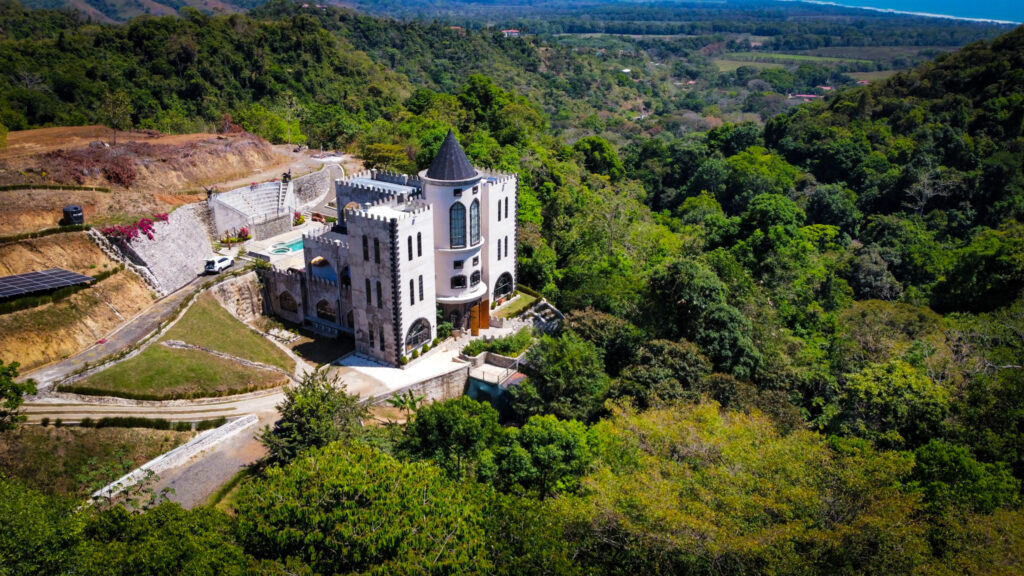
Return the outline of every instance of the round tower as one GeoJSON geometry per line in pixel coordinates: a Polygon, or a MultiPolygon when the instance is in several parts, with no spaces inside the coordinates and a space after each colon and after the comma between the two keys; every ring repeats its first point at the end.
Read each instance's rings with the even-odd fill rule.
{"type": "Polygon", "coordinates": [[[433,205],[436,300],[442,307],[446,319],[458,329],[469,328],[469,318],[475,305],[486,299],[487,285],[482,280],[486,258],[484,248],[486,241],[482,233],[483,178],[472,165],[453,133],[450,129],[430,167],[420,173],[424,200],[433,205]]]}

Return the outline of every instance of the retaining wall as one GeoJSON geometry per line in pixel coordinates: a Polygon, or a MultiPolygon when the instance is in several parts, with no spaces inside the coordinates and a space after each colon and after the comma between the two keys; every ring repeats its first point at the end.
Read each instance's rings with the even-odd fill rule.
{"type": "Polygon", "coordinates": [[[183,464],[199,453],[210,448],[220,442],[258,424],[259,420],[255,415],[247,415],[215,429],[204,432],[200,434],[187,443],[159,456],[92,494],[92,499],[112,498],[131,486],[145,479],[151,473],[156,474],[183,464]]]}
{"type": "Polygon", "coordinates": [[[205,260],[214,257],[204,218],[207,207],[202,202],[181,207],[170,214],[167,222],[155,222],[154,227],[154,236],[152,240],[142,235],[123,246],[118,247],[134,261],[142,262],[153,274],[160,286],[163,294],[171,293],[193,280],[204,271],[205,260]]]}
{"type": "Polygon", "coordinates": [[[387,399],[410,391],[418,395],[424,395],[427,402],[435,402],[453,399],[463,395],[466,391],[469,378],[470,365],[464,365],[452,371],[372,398],[368,403],[374,405],[381,405],[386,403],[387,399]]]}

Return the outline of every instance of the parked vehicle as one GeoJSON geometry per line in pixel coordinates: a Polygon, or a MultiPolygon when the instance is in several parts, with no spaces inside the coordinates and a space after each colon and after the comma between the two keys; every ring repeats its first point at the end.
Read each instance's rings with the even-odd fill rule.
{"type": "Polygon", "coordinates": [[[207,260],[205,264],[205,272],[209,274],[216,274],[234,265],[234,261],[233,258],[224,256],[207,260]]]}

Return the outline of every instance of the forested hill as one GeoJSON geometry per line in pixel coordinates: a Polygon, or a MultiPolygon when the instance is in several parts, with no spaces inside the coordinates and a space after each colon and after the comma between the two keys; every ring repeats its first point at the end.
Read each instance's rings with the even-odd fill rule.
{"type": "Polygon", "coordinates": [[[992,309],[1015,299],[1024,280],[1011,262],[1020,258],[1022,232],[1019,225],[1024,216],[1024,26],[991,42],[979,42],[882,83],[843,92],[831,101],[811,104],[772,119],[765,128],[765,143],[781,152],[788,161],[810,171],[822,183],[845,183],[858,197],[858,208],[871,217],[859,231],[863,239],[875,242],[904,281],[936,287],[935,305],[941,309],[992,309]],[[922,253],[925,244],[943,239],[971,237],[957,261],[947,268],[922,253]],[[908,213],[927,225],[913,232],[910,224],[888,226],[885,214],[908,213]]]}
{"type": "Polygon", "coordinates": [[[660,92],[617,69],[595,73],[593,59],[538,39],[371,18],[344,10],[275,3],[246,15],[209,16],[186,8],[181,17],[145,18],[122,25],[95,25],[52,11],[31,12],[0,2],[0,122],[13,126],[95,122],[111,104],[128,101],[134,125],[176,131],[234,121],[274,139],[295,119],[312,142],[348,147],[372,167],[409,171],[425,167],[451,126],[475,165],[518,173],[517,283],[539,290],[567,314],[562,333],[537,338],[524,363],[529,377],[510,389],[510,426],[501,426],[494,408],[467,398],[418,407],[409,395],[409,424],[362,428],[357,403],[318,376],[289,393],[281,425],[266,436],[272,459],[242,482],[233,519],[208,507],[189,512],[171,504],[136,514],[55,501],[6,477],[0,479],[0,572],[35,574],[284,574],[885,574],[1024,574],[1024,252],[1023,29],[947,56],[880,85],[830,91],[823,101],[798,106],[766,122],[722,123],[717,105],[694,105],[693,92],[660,92]],[[599,107],[632,99],[682,109],[707,121],[705,131],[665,122],[628,121],[599,107]],[[595,118],[560,117],[573,133],[552,127],[564,102],[595,118]]]}

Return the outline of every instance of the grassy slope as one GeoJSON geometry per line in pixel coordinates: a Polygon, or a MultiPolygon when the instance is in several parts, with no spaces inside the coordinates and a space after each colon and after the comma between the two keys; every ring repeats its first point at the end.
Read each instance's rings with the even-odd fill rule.
{"type": "Polygon", "coordinates": [[[103,394],[142,399],[158,399],[210,397],[241,393],[273,387],[284,383],[286,378],[278,373],[263,370],[244,367],[235,362],[210,355],[202,351],[169,349],[159,344],[154,344],[137,356],[87,378],[82,384],[65,388],[63,390],[94,394],[103,394]]]}
{"type": "Polygon", "coordinates": [[[246,326],[221,306],[210,293],[206,292],[202,294],[181,320],[166,333],[162,340],[179,340],[195,345],[215,350],[243,358],[279,367],[289,371],[294,369],[294,362],[286,354],[265,338],[246,326]]]}
{"type": "Polygon", "coordinates": [[[22,426],[16,430],[0,433],[0,468],[4,474],[18,478],[39,490],[55,495],[81,496],[103,486],[152,458],[187,441],[194,433],[139,429],[111,428],[95,429],[22,426]]]}

